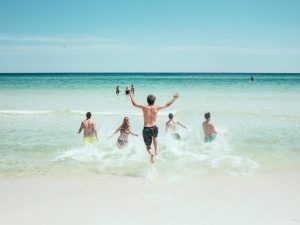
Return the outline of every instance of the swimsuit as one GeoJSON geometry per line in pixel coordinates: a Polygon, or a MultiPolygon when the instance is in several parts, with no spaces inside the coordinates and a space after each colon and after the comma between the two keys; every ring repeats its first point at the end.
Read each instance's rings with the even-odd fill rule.
{"type": "Polygon", "coordinates": [[[172,135],[173,139],[177,140],[181,140],[179,133],[172,133],[172,135]]]}
{"type": "Polygon", "coordinates": [[[122,146],[126,145],[128,142],[127,140],[119,139],[117,140],[119,145],[122,146]]]}
{"type": "Polygon", "coordinates": [[[93,143],[97,141],[97,139],[94,135],[94,137],[84,137],[84,142],[85,144],[89,144],[93,143]]]}
{"type": "Polygon", "coordinates": [[[204,142],[211,142],[215,140],[216,139],[216,135],[215,134],[204,138],[204,142]]]}
{"type": "Polygon", "coordinates": [[[124,139],[123,140],[120,136],[118,139],[119,140],[117,140],[119,145],[122,146],[126,145],[128,142],[127,137],[128,139],[129,132],[126,132],[126,130],[122,128],[121,127],[120,131],[122,135],[124,133],[128,135],[124,137],[126,138],[124,139]]]}
{"type": "Polygon", "coordinates": [[[156,138],[158,134],[158,127],[156,126],[152,126],[154,127],[144,127],[143,132],[143,136],[144,142],[147,148],[151,148],[150,147],[152,143],[152,139],[153,137],[156,138]]]}

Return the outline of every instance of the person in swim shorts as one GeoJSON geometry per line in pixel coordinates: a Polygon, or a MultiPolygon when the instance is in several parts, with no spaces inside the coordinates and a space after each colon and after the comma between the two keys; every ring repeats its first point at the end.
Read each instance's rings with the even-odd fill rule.
{"type": "Polygon", "coordinates": [[[204,140],[206,142],[211,142],[215,140],[216,139],[216,135],[217,133],[215,129],[213,124],[211,122],[211,116],[209,112],[204,114],[205,120],[202,124],[203,129],[205,137],[204,140]]]}
{"type": "Polygon", "coordinates": [[[121,126],[116,129],[116,130],[110,137],[114,136],[116,133],[120,132],[120,135],[117,140],[117,145],[119,149],[125,148],[127,146],[128,142],[128,138],[129,134],[133,135],[137,137],[139,135],[132,132],[130,122],[128,117],[125,117],[121,126]]]}
{"type": "Polygon", "coordinates": [[[170,121],[166,122],[166,134],[169,130],[170,132],[170,133],[173,138],[173,139],[177,140],[181,140],[180,134],[177,131],[178,125],[186,129],[188,129],[185,126],[178,121],[174,120],[173,115],[172,113],[169,113],[168,118],[169,116],[169,120],[170,121]]]}
{"type": "Polygon", "coordinates": [[[142,105],[137,103],[134,98],[132,93],[129,94],[132,103],[134,107],[140,108],[143,112],[144,122],[143,137],[146,148],[150,156],[150,162],[154,164],[154,154],[157,156],[157,138],[158,134],[157,119],[157,115],[158,111],[167,108],[180,96],[176,93],[170,101],[163,105],[162,106],[154,105],[156,98],[154,95],[148,95],[147,98],[148,105],[142,105]],[[153,140],[154,148],[154,153],[152,152],[151,149],[152,142],[153,140]]]}
{"type": "Polygon", "coordinates": [[[120,91],[119,86],[116,86],[116,95],[119,95],[120,91]]]}
{"type": "Polygon", "coordinates": [[[133,85],[131,85],[131,90],[130,90],[132,94],[135,94],[135,89],[133,85]]]}
{"type": "Polygon", "coordinates": [[[96,123],[92,120],[91,119],[91,112],[87,112],[86,115],[86,120],[82,121],[81,125],[79,129],[78,134],[80,134],[83,129],[84,133],[83,135],[84,137],[84,143],[87,144],[93,143],[97,141],[98,140],[97,136],[96,123]]]}

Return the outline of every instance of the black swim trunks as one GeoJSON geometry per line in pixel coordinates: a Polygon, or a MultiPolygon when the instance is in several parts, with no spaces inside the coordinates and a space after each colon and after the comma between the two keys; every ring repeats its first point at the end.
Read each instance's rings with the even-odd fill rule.
{"type": "Polygon", "coordinates": [[[158,127],[156,126],[152,127],[144,127],[143,132],[143,136],[144,142],[147,148],[151,148],[150,147],[152,143],[152,139],[153,137],[157,137],[158,133],[158,127]]]}

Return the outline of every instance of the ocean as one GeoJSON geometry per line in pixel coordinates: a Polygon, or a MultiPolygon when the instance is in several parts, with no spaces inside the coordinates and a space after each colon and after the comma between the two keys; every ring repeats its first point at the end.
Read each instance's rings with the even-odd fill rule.
{"type": "Polygon", "coordinates": [[[0,177],[14,176],[58,174],[85,175],[111,175],[137,177],[151,177],[156,176],[167,177],[209,174],[219,174],[245,176],[252,176],[256,174],[275,171],[300,171],[300,74],[260,74],[226,73],[222,74],[206,73],[47,73],[38,74],[0,74],[0,177]],[[155,164],[151,165],[142,139],[143,120],[141,111],[133,107],[128,96],[124,94],[126,86],[134,85],[136,102],[146,104],[146,98],[149,93],[157,96],[156,104],[162,104],[170,100],[173,94],[178,92],[180,97],[171,107],[159,112],[158,119],[159,134],[158,139],[158,153],[155,164]],[[96,123],[100,141],[94,145],[84,146],[82,135],[76,133],[88,110],[92,113],[92,118],[96,123]],[[108,138],[122,122],[125,116],[129,117],[134,132],[138,133],[139,137],[130,136],[128,148],[120,150],[116,147],[117,135],[112,138],[108,138]],[[189,129],[179,129],[183,141],[174,141],[164,132],[169,112],[189,129]],[[209,111],[218,133],[216,141],[212,143],[204,143],[202,129],[203,115],[209,111]],[[117,96],[115,90],[118,84],[122,92],[117,96]],[[253,74],[255,82],[248,82],[253,74]]]}

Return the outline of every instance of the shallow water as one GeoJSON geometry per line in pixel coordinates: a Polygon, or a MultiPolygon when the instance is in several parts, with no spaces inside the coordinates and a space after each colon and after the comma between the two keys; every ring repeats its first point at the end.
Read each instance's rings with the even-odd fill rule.
{"type": "Polygon", "coordinates": [[[300,74],[255,74],[255,83],[249,83],[250,74],[173,74],[0,74],[0,174],[4,176],[43,173],[60,173],[64,172],[123,175],[130,176],[169,176],[208,173],[235,174],[249,176],[263,171],[284,170],[298,170],[300,166],[300,141],[299,137],[300,119],[300,74]],[[151,93],[157,95],[157,104],[162,104],[169,100],[175,92],[180,92],[180,98],[171,107],[160,112],[158,120],[159,132],[159,153],[154,166],[149,164],[141,134],[143,124],[141,112],[132,106],[128,97],[123,94],[125,87],[134,84],[136,91],[136,100],[144,104],[146,96],[151,93]],[[84,146],[81,135],[76,134],[80,123],[84,119],[86,111],[91,111],[97,124],[100,142],[93,146],[84,146]],[[120,125],[124,116],[130,117],[133,130],[141,135],[137,138],[130,136],[130,145],[124,150],[118,150],[115,145],[117,137],[106,139],[120,125]],[[177,119],[187,126],[188,130],[180,130],[182,141],[176,142],[164,134],[164,126],[169,112],[173,113],[177,119]],[[217,140],[210,144],[204,143],[201,127],[204,112],[211,112],[213,120],[219,133],[217,140]],[[121,95],[115,96],[115,85],[121,86],[121,95]]]}

